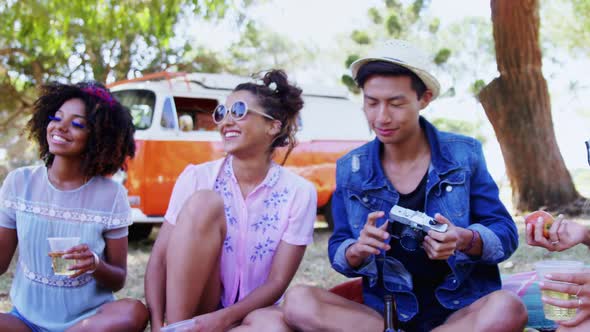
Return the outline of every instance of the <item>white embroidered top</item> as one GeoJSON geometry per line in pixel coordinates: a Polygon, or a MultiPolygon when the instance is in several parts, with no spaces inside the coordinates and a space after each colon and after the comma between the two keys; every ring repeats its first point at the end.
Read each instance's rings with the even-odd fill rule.
{"type": "Polygon", "coordinates": [[[95,313],[99,306],[115,299],[112,291],[99,285],[91,275],[85,274],[76,278],[53,275],[47,237],[78,237],[104,260],[105,238],[120,238],[127,235],[127,229],[131,222],[130,209],[125,188],[110,179],[98,176],[94,177],[84,185],[74,190],[63,191],[56,188],[48,181],[46,166],[34,166],[20,168],[9,173],[4,182],[0,191],[0,227],[8,228],[17,230],[19,253],[17,267],[10,293],[12,303],[22,316],[32,323],[49,331],[63,331],[83,319],[95,313]]]}

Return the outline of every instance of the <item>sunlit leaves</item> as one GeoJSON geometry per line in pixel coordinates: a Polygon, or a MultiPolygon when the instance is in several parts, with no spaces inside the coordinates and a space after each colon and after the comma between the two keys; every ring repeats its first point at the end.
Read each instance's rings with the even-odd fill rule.
{"type": "Polygon", "coordinates": [[[481,91],[486,85],[486,83],[484,80],[478,79],[470,85],[470,91],[473,95],[477,97],[481,91]]]}
{"type": "Polygon", "coordinates": [[[353,78],[350,75],[346,74],[341,76],[341,81],[351,92],[356,93],[360,93],[360,90],[357,85],[353,78]]]}
{"type": "Polygon", "coordinates": [[[49,81],[75,81],[93,79],[100,81],[123,79],[129,74],[162,70],[171,66],[191,48],[186,42],[172,45],[171,41],[176,37],[177,23],[181,15],[191,15],[200,19],[214,19],[223,17],[227,9],[236,6],[239,0],[21,0],[0,0],[0,81],[0,138],[2,142],[8,137],[16,137],[11,128],[22,128],[22,122],[35,99],[37,86],[49,81]]]}
{"type": "Polygon", "coordinates": [[[396,13],[393,13],[387,18],[386,23],[386,29],[390,36],[397,37],[401,34],[403,28],[399,17],[396,13]]]}
{"type": "Polygon", "coordinates": [[[369,17],[374,24],[381,24],[383,20],[383,19],[378,9],[374,7],[373,7],[369,9],[368,12],[369,17]]]}
{"type": "Polygon", "coordinates": [[[439,18],[435,18],[429,23],[428,28],[429,32],[433,34],[434,34],[439,31],[440,25],[440,20],[439,18]]]}
{"type": "Polygon", "coordinates": [[[348,68],[350,67],[352,63],[360,58],[360,56],[355,54],[348,56],[345,62],[345,67],[348,68]]]}
{"type": "Polygon", "coordinates": [[[447,48],[443,48],[438,51],[434,58],[434,63],[438,65],[440,65],[444,63],[448,60],[451,55],[451,50],[447,48]]]}
{"type": "Polygon", "coordinates": [[[351,36],[352,40],[356,42],[357,44],[364,45],[368,44],[371,42],[370,38],[366,32],[358,30],[354,30],[351,34],[351,36]]]}
{"type": "Polygon", "coordinates": [[[385,0],[385,4],[387,8],[392,9],[401,9],[402,7],[402,3],[401,5],[400,1],[394,0],[385,0]]]}

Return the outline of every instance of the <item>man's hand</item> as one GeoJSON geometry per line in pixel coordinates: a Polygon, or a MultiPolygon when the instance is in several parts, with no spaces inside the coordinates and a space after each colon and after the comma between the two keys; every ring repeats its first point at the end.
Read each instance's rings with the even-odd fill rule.
{"type": "Polygon", "coordinates": [[[424,238],[423,247],[428,256],[432,260],[445,260],[454,254],[458,247],[458,243],[460,238],[459,231],[460,228],[454,225],[445,217],[438,213],[433,217],[439,224],[449,224],[446,232],[442,233],[430,230],[424,238]]]}
{"type": "Polygon", "coordinates": [[[390,248],[389,244],[383,242],[388,239],[390,235],[387,231],[388,221],[379,227],[376,227],[376,220],[384,216],[384,211],[379,211],[370,213],[357,241],[346,250],[346,257],[350,266],[354,268],[360,266],[365,259],[372,255],[376,255],[380,253],[380,250],[389,250],[390,248]]]}

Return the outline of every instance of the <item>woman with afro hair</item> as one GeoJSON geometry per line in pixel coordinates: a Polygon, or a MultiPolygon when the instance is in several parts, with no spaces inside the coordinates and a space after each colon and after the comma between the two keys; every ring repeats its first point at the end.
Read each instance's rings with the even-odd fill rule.
{"type": "Polygon", "coordinates": [[[130,112],[116,100],[104,86],[94,82],[73,84],[54,83],[44,86],[34,106],[34,113],[27,125],[28,136],[39,145],[39,154],[44,164],[20,168],[8,173],[0,191],[0,274],[5,273],[18,245],[20,251],[10,294],[13,308],[9,313],[0,314],[0,331],[142,331],[147,322],[148,312],[140,301],[128,299],[116,300],[113,294],[124,286],[126,276],[128,227],[131,223],[130,210],[125,189],[108,177],[123,167],[126,159],[134,157],[135,149],[133,137],[134,129],[130,112]],[[49,237],[76,237],[80,239],[78,244],[65,251],[62,258],[70,263],[68,276],[54,274],[48,241],[49,237]]]}

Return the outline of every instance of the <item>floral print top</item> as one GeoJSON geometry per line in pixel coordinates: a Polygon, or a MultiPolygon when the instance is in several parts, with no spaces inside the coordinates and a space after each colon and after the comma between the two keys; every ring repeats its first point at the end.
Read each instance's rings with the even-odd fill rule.
{"type": "Polygon", "coordinates": [[[227,232],[221,254],[221,275],[223,286],[221,304],[226,307],[243,298],[265,282],[270,272],[275,251],[281,241],[294,245],[306,245],[312,242],[317,205],[317,194],[313,184],[276,163],[272,164],[265,178],[247,197],[243,197],[232,167],[232,156],[223,159],[198,165],[189,165],[181,174],[176,182],[165,218],[167,222],[174,224],[182,206],[188,197],[198,190],[211,189],[215,191],[223,198],[227,225],[227,232]]]}

